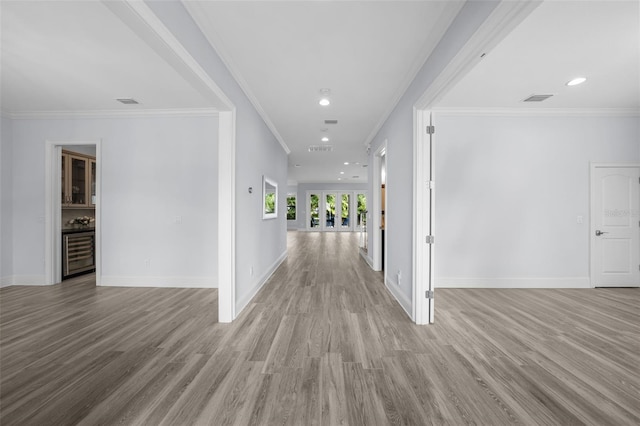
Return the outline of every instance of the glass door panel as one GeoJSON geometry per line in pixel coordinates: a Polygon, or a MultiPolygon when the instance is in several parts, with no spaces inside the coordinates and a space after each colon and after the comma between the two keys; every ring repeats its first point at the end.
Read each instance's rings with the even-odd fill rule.
{"type": "Polygon", "coordinates": [[[71,161],[71,204],[78,205],[83,205],[87,204],[86,184],[87,174],[86,166],[87,162],[84,158],[78,158],[70,157],[71,161]]]}
{"type": "Polygon", "coordinates": [[[357,213],[357,220],[356,225],[359,229],[366,225],[366,214],[367,210],[366,195],[361,193],[357,194],[357,204],[356,209],[357,207],[356,215],[357,213]]]}
{"type": "Polygon", "coordinates": [[[336,194],[325,194],[325,229],[335,229],[336,211],[336,194]]]}
{"type": "Polygon", "coordinates": [[[309,194],[309,212],[310,220],[309,227],[312,229],[319,229],[320,227],[319,205],[320,197],[316,194],[309,194]]]}
{"type": "Polygon", "coordinates": [[[347,193],[343,193],[341,196],[341,230],[347,230],[351,228],[351,223],[350,219],[351,213],[351,194],[347,193]]]}

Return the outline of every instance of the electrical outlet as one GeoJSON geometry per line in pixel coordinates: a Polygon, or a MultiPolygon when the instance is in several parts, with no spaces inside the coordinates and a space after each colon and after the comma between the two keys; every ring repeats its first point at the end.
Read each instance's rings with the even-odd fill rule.
{"type": "Polygon", "coordinates": [[[175,219],[175,224],[182,224],[183,218],[182,220],[182,216],[176,216],[175,219]]]}
{"type": "Polygon", "coordinates": [[[146,268],[149,269],[150,267],[150,259],[145,259],[144,262],[146,268]]]}
{"type": "Polygon", "coordinates": [[[583,222],[583,216],[579,215],[578,217],[577,215],[576,223],[578,224],[582,224],[583,222]]]}
{"type": "Polygon", "coordinates": [[[250,268],[250,275],[252,278],[254,274],[254,270],[252,265],[250,268]]]}
{"type": "Polygon", "coordinates": [[[397,273],[397,285],[400,286],[401,282],[402,275],[401,274],[401,270],[398,270],[397,273]]]}

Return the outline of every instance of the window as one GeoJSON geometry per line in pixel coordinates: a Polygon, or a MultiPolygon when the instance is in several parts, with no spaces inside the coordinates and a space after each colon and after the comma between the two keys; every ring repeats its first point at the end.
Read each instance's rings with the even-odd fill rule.
{"type": "Polygon", "coordinates": [[[277,183],[263,175],[263,219],[271,219],[277,217],[277,206],[278,202],[277,191],[277,183]]]}

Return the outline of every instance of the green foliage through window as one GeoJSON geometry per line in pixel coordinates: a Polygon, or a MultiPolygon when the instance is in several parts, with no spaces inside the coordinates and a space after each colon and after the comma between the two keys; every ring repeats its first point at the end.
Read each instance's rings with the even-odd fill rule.
{"type": "Polygon", "coordinates": [[[267,193],[265,196],[265,213],[269,214],[271,213],[275,213],[275,193],[267,193]]]}
{"type": "Polygon", "coordinates": [[[287,197],[287,220],[296,220],[296,195],[290,195],[288,196],[287,197]]]}

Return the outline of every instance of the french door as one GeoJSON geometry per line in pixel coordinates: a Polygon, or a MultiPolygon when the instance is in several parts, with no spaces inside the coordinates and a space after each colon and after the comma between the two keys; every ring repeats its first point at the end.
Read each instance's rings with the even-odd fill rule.
{"type": "Polygon", "coordinates": [[[328,191],[307,191],[307,229],[313,231],[331,231],[335,232],[360,230],[360,222],[357,220],[361,213],[358,209],[367,209],[361,206],[362,203],[355,203],[354,200],[365,199],[361,191],[328,191]]]}

